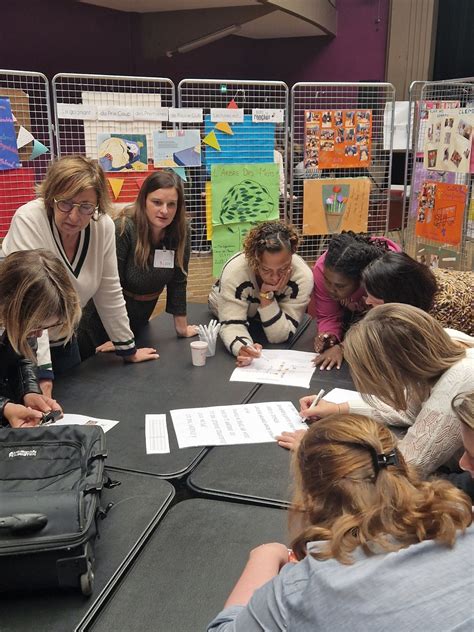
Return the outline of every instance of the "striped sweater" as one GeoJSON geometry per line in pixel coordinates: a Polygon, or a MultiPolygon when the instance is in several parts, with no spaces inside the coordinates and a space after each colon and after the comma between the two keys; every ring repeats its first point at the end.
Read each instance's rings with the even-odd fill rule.
{"type": "Polygon", "coordinates": [[[310,268],[300,256],[292,255],[292,275],[283,293],[276,295],[272,303],[263,308],[260,306],[259,289],[255,273],[248,265],[244,253],[238,253],[228,260],[224,267],[220,278],[214,287],[209,298],[210,306],[215,305],[217,314],[221,323],[220,335],[227,349],[236,356],[242,346],[253,342],[248,331],[248,319],[259,317],[269,343],[281,343],[287,340],[295,331],[307,307],[313,287],[313,278],[310,268]]]}

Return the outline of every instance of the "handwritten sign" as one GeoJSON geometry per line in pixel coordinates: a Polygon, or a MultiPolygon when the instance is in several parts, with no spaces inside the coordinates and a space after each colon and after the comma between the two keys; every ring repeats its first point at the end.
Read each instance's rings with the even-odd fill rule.
{"type": "Polygon", "coordinates": [[[216,123],[222,122],[235,123],[239,123],[243,122],[244,118],[244,110],[241,108],[211,108],[210,110],[211,122],[216,123]]]}
{"type": "Polygon", "coordinates": [[[97,107],[94,105],[77,104],[57,103],[57,115],[59,119],[86,120],[97,120],[97,107]]]}
{"type": "Polygon", "coordinates": [[[254,108],[252,111],[252,122],[257,123],[284,123],[284,109],[266,109],[254,108]]]}
{"type": "Polygon", "coordinates": [[[203,112],[202,108],[169,108],[169,122],[180,122],[199,123],[203,121],[203,112]]]}

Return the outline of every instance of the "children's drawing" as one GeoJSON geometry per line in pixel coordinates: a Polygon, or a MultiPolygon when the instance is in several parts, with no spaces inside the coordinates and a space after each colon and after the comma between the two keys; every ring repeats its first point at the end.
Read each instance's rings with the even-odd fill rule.
{"type": "Polygon", "coordinates": [[[97,139],[99,163],[106,172],[127,171],[147,171],[148,167],[147,162],[147,150],[146,135],[134,134],[98,134],[97,139]]]}
{"type": "Polygon", "coordinates": [[[467,186],[463,185],[429,182],[424,182],[421,188],[418,200],[418,209],[415,233],[417,237],[421,237],[445,244],[458,245],[461,240],[463,223],[467,192],[467,186]]]}
{"type": "Polygon", "coordinates": [[[153,133],[154,149],[154,167],[193,167],[201,165],[201,158],[200,133],[199,129],[195,130],[190,129],[188,130],[169,130],[157,131],[153,133]]]}
{"type": "Polygon", "coordinates": [[[343,230],[351,230],[355,232],[367,232],[369,201],[371,187],[369,178],[364,177],[359,178],[318,179],[304,180],[303,218],[303,234],[310,235],[318,235],[338,233],[343,230]]]}
{"type": "Polygon", "coordinates": [[[279,218],[279,176],[278,165],[274,163],[264,164],[230,165],[212,165],[211,175],[212,195],[212,220],[214,225],[248,222],[254,223],[279,218]]]}

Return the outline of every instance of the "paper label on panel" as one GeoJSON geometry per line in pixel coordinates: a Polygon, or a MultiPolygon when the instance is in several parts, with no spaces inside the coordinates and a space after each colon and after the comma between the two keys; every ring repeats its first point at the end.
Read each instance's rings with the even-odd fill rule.
{"type": "Polygon", "coordinates": [[[211,108],[210,110],[211,122],[215,123],[224,122],[235,123],[239,122],[239,123],[243,122],[244,118],[244,110],[241,108],[211,108]]]}
{"type": "Polygon", "coordinates": [[[252,122],[257,123],[284,123],[284,109],[264,109],[254,108],[252,111],[252,122]]]}
{"type": "Polygon", "coordinates": [[[168,107],[161,107],[157,108],[153,107],[133,107],[133,116],[134,120],[153,121],[168,121],[168,107]]]}
{"type": "Polygon", "coordinates": [[[105,106],[100,106],[98,109],[98,120],[102,121],[106,120],[115,121],[133,121],[133,106],[109,105],[105,106]]]}
{"type": "Polygon", "coordinates": [[[169,108],[169,122],[190,122],[194,123],[203,121],[203,112],[202,108],[169,108]]]}
{"type": "Polygon", "coordinates": [[[95,105],[73,104],[61,103],[57,103],[57,114],[58,118],[63,119],[88,120],[97,120],[97,108],[95,105]]]}

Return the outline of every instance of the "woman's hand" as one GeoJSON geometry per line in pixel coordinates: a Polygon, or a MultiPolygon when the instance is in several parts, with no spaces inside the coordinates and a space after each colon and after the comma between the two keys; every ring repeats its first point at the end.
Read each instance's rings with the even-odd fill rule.
{"type": "Polygon", "coordinates": [[[341,414],[349,412],[349,406],[347,402],[345,403],[338,404],[321,399],[319,403],[314,407],[310,408],[315,396],[313,395],[303,397],[299,400],[300,404],[300,416],[306,419],[316,419],[323,418],[332,414],[341,414]]]}
{"type": "Polygon", "coordinates": [[[282,432],[282,434],[277,436],[276,438],[278,445],[282,447],[291,451],[295,451],[297,450],[302,439],[307,430],[303,429],[293,431],[286,431],[282,432]]]}
{"type": "Polygon", "coordinates": [[[261,355],[262,345],[255,343],[251,344],[253,345],[242,346],[239,351],[236,360],[236,364],[238,367],[242,367],[250,365],[253,359],[259,358],[261,355]]]}
{"type": "Polygon", "coordinates": [[[268,284],[264,283],[261,285],[260,290],[263,292],[267,292],[271,291],[275,293],[282,293],[287,286],[288,282],[291,277],[292,271],[292,267],[290,264],[289,266],[277,284],[272,286],[268,284]]]}
{"type": "Polygon", "coordinates": [[[39,385],[44,395],[50,398],[52,397],[53,384],[53,380],[49,379],[40,379],[39,381],[39,385]]]}
{"type": "Polygon", "coordinates": [[[112,341],[108,341],[98,346],[95,351],[97,353],[101,353],[114,352],[115,350],[115,346],[112,341]]]}
{"type": "Polygon", "coordinates": [[[124,357],[124,361],[130,363],[139,363],[158,359],[159,355],[156,350],[157,349],[151,348],[139,348],[134,355],[126,356],[124,357]]]}
{"type": "Polygon", "coordinates": [[[314,349],[316,353],[321,353],[326,350],[338,344],[338,338],[333,334],[326,333],[322,333],[317,335],[314,340],[314,349]]]}
{"type": "Polygon", "coordinates": [[[176,332],[178,336],[178,337],[185,338],[192,337],[198,335],[198,326],[196,325],[186,325],[186,327],[181,329],[176,328],[176,332]]]}
{"type": "Polygon", "coordinates": [[[38,426],[42,418],[42,414],[40,411],[18,404],[8,402],[3,409],[3,415],[12,427],[16,428],[38,426]]]}
{"type": "Polygon", "coordinates": [[[335,367],[339,370],[341,366],[343,361],[343,351],[342,347],[338,344],[327,349],[314,358],[314,365],[319,366],[320,370],[330,370],[335,367]]]}
{"type": "Polygon", "coordinates": [[[57,401],[51,398],[41,394],[33,393],[29,393],[24,396],[23,401],[25,406],[44,413],[49,412],[52,410],[58,410],[62,412],[61,408],[57,401]]]}

